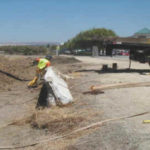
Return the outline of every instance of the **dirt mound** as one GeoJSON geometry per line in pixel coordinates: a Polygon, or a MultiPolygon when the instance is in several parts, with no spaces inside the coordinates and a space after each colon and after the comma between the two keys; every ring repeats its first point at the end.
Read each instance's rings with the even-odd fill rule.
{"type": "Polygon", "coordinates": [[[35,70],[34,67],[31,66],[33,60],[34,59],[30,57],[16,56],[12,56],[14,57],[2,55],[0,57],[0,90],[12,89],[11,88],[14,82],[19,82],[19,78],[21,80],[30,80],[32,79],[34,74],[35,74],[35,70]]]}
{"type": "MultiPolygon", "coordinates": [[[[0,90],[11,90],[11,88],[15,85],[13,84],[19,82],[22,80],[27,81],[31,80],[34,76],[35,74],[36,66],[32,66],[32,63],[35,58],[34,56],[19,56],[4,55],[0,55],[0,90]]],[[[59,70],[65,73],[67,72],[65,70],[69,68],[65,66],[68,65],[79,62],[81,62],[72,57],[68,57],[60,56],[58,57],[54,57],[52,60],[52,64],[54,67],[58,67],[59,70]]]]}
{"type": "Polygon", "coordinates": [[[80,62],[80,61],[73,57],[70,57],[60,56],[58,57],[54,57],[52,60],[52,64],[55,64],[53,65],[58,64],[65,64],[76,63],[80,62]]]}
{"type": "Polygon", "coordinates": [[[53,66],[60,72],[66,74],[74,72],[76,70],[80,69],[81,67],[80,61],[73,57],[60,56],[58,57],[54,57],[52,60],[52,66],[53,66]]]}

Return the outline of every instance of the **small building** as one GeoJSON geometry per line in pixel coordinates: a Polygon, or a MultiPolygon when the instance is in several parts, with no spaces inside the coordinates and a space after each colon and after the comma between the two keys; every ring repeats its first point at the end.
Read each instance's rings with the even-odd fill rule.
{"type": "Polygon", "coordinates": [[[137,38],[150,38],[150,29],[146,28],[144,28],[135,33],[132,37],[137,38]]]}

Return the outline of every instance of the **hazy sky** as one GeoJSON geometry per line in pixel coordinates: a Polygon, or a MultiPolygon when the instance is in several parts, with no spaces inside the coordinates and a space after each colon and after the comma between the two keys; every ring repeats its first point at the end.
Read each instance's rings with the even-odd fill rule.
{"type": "Polygon", "coordinates": [[[81,31],[93,28],[99,28],[103,27],[108,28],[113,30],[120,36],[129,36],[144,27],[150,28],[150,0],[0,0],[0,42],[13,42],[48,41],[53,41],[63,42],[71,38],[81,31]]]}

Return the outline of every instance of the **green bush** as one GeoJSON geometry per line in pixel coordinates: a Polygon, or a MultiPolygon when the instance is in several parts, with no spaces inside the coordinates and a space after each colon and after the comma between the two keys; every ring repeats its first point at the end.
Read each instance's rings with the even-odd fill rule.
{"type": "Polygon", "coordinates": [[[55,50],[54,48],[56,48],[56,46],[48,46],[50,47],[42,46],[1,46],[0,49],[0,51],[3,51],[7,54],[15,54],[30,55],[42,55],[49,54],[55,50]]]}

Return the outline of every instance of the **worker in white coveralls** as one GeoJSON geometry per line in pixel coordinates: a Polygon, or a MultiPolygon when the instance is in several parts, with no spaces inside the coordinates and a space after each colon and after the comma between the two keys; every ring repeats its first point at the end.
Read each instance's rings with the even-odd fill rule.
{"type": "Polygon", "coordinates": [[[48,56],[50,55],[46,56],[45,58],[36,58],[36,60],[32,63],[37,64],[36,75],[33,79],[33,80],[28,83],[28,87],[33,87],[38,85],[38,83],[41,79],[45,73],[46,72],[45,69],[50,66],[51,66],[51,62],[50,61],[52,58],[52,56],[48,56]]]}

